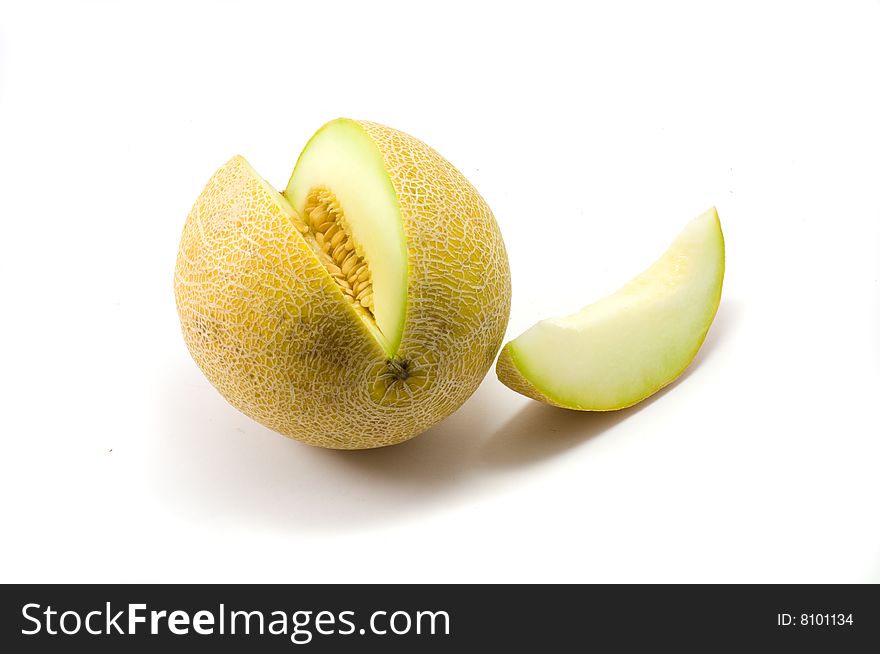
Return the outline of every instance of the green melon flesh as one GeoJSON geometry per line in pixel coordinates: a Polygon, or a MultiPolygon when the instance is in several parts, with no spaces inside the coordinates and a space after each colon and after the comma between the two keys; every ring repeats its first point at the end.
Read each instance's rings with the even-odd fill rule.
{"type": "Polygon", "coordinates": [[[504,347],[496,369],[501,381],[515,390],[535,399],[570,409],[597,411],[615,410],[630,406],[648,397],[677,378],[695,357],[712,323],[720,301],[724,270],[724,241],[717,213],[713,208],[690,222],[656,263],[617,292],[569,316],[541,321],[504,347]]]}
{"type": "Polygon", "coordinates": [[[406,240],[397,197],[381,153],[373,141],[355,121],[340,118],[327,124],[312,137],[300,156],[285,192],[295,211],[302,216],[310,191],[320,187],[329,189],[340,203],[353,236],[368,263],[372,277],[375,324],[381,334],[375,334],[390,357],[395,354],[401,341],[406,313],[408,273],[406,240]]]}

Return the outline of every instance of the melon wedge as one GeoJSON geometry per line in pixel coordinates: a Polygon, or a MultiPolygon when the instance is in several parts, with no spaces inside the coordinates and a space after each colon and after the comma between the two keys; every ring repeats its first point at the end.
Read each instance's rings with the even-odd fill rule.
{"type": "Polygon", "coordinates": [[[565,408],[588,411],[609,411],[628,407],[650,396],[677,378],[696,356],[714,319],[720,301],[725,265],[724,240],[717,211],[713,208],[689,222],[662,257],[653,265],[615,293],[571,315],[539,322],[504,347],[496,366],[498,378],[510,388],[531,398],[565,408]]]}

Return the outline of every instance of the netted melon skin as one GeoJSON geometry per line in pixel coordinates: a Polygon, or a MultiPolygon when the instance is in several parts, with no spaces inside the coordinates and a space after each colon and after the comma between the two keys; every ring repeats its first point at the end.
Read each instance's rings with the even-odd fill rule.
{"type": "Polygon", "coordinates": [[[496,374],[499,380],[514,391],[532,399],[555,406],[562,406],[546,396],[542,393],[530,382],[523,376],[513,359],[510,349],[510,344],[507,344],[501,351],[496,364],[496,374]]]}
{"type": "Polygon", "coordinates": [[[451,414],[473,393],[490,368],[502,341],[510,310],[510,272],[501,233],[488,205],[464,176],[429,146],[402,132],[373,123],[359,123],[380,149],[397,196],[407,244],[409,274],[406,320],[400,347],[393,362],[371,337],[287,215],[240,157],[233,158],[211,178],[186,220],[176,266],[175,294],[184,340],[204,375],[234,407],[272,430],[313,445],[341,449],[363,449],[397,444],[417,435],[451,414]]]}

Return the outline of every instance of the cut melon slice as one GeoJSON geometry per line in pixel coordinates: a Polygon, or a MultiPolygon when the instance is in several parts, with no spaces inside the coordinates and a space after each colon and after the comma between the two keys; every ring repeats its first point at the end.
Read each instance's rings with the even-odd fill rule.
{"type": "Polygon", "coordinates": [[[300,156],[285,192],[295,211],[305,220],[311,241],[331,272],[339,269],[342,274],[337,278],[365,321],[390,357],[397,352],[403,333],[407,300],[407,248],[398,200],[382,155],[376,144],[357,122],[347,119],[338,119],[327,124],[312,137],[300,156]]]}
{"type": "Polygon", "coordinates": [[[628,407],[650,396],[677,378],[696,356],[712,323],[720,301],[725,261],[723,236],[717,213],[713,208],[690,222],[656,263],[615,293],[569,316],[539,322],[504,347],[497,363],[496,371],[500,380],[514,390],[539,401],[571,409],[590,411],[608,411],[628,407]]]}

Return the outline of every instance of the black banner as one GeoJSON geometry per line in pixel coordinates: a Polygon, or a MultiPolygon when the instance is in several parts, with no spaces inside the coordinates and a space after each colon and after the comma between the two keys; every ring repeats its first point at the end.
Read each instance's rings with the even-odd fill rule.
{"type": "Polygon", "coordinates": [[[219,652],[350,651],[368,650],[433,652],[477,645],[521,651],[572,651],[597,647],[627,650],[649,644],[699,651],[715,651],[722,646],[764,651],[863,651],[880,643],[880,591],[877,586],[808,585],[794,586],[642,586],[518,585],[484,586],[440,585],[302,585],[298,586],[218,585],[186,586],[164,585],[24,585],[2,587],[0,647],[7,652],[48,652],[81,648],[90,652],[119,652],[133,648],[174,652],[205,646],[219,652]]]}

